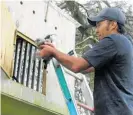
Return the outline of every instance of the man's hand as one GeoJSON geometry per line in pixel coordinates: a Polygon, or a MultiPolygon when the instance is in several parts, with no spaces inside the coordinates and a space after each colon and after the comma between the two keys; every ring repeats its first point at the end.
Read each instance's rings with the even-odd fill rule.
{"type": "Polygon", "coordinates": [[[86,69],[89,67],[89,64],[85,59],[77,57],[66,55],[68,54],[63,53],[56,49],[52,43],[44,43],[44,45],[41,45],[40,48],[41,49],[39,53],[37,54],[41,57],[46,57],[50,58],[48,57],[53,57],[57,59],[60,63],[68,69],[76,73],[77,73],[86,69]]]}
{"type": "Polygon", "coordinates": [[[49,42],[44,42],[45,45],[48,45],[54,48],[56,47],[51,43],[49,42]]]}
{"type": "Polygon", "coordinates": [[[39,55],[41,57],[53,57],[54,51],[56,50],[53,44],[51,43],[45,42],[45,44],[40,46],[39,48],[41,49],[40,52],[37,53],[37,55],[39,55]]]}

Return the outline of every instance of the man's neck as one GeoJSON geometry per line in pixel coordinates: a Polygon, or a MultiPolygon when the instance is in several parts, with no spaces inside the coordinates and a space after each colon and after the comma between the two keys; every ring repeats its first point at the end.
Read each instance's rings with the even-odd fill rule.
{"type": "Polygon", "coordinates": [[[112,31],[111,30],[110,35],[113,34],[121,34],[117,31],[112,31]]]}

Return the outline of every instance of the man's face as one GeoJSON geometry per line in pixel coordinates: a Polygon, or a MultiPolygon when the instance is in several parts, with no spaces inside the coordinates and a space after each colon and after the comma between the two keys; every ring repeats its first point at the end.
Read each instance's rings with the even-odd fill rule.
{"type": "Polygon", "coordinates": [[[96,25],[96,32],[99,40],[101,40],[105,37],[111,34],[112,30],[112,26],[108,20],[103,20],[105,21],[98,22],[96,25]]]}

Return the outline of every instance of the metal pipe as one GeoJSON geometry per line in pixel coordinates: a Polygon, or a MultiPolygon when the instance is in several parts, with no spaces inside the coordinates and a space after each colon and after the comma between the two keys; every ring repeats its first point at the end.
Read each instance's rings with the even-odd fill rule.
{"type": "Polygon", "coordinates": [[[29,80],[29,85],[30,83],[29,87],[32,88],[32,84],[34,84],[34,77],[33,79],[34,69],[35,57],[34,58],[35,54],[34,56],[35,52],[35,48],[36,47],[32,46],[32,58],[31,56],[32,62],[32,66],[29,80]]]}
{"type": "Polygon", "coordinates": [[[26,85],[27,76],[28,70],[28,66],[29,56],[28,56],[30,53],[30,45],[31,44],[27,43],[25,48],[25,52],[24,63],[23,76],[23,78],[21,82],[25,87],[26,85]]]}
{"type": "Polygon", "coordinates": [[[40,59],[38,59],[38,69],[37,67],[38,71],[37,82],[36,87],[36,91],[39,91],[39,85],[40,73],[40,59]]]}
{"type": "Polygon", "coordinates": [[[35,81],[34,86],[34,90],[37,90],[37,84],[39,71],[38,69],[39,67],[39,60],[40,59],[36,58],[36,68],[35,81]]]}
{"type": "Polygon", "coordinates": [[[39,61],[38,74],[37,87],[37,91],[42,92],[42,83],[41,80],[42,82],[43,69],[42,67],[43,63],[43,59],[40,59],[39,61]]]}
{"type": "Polygon", "coordinates": [[[17,78],[20,83],[21,81],[21,72],[22,66],[23,54],[24,43],[25,42],[21,41],[20,51],[19,56],[18,67],[17,78]]]}
{"type": "Polygon", "coordinates": [[[26,41],[23,41],[22,44],[22,50],[21,48],[22,52],[22,58],[21,56],[22,59],[20,64],[22,64],[18,66],[21,66],[20,76],[21,84],[24,84],[22,82],[25,76],[24,75],[25,64],[25,60],[26,48],[26,41]]]}
{"type": "Polygon", "coordinates": [[[47,18],[49,6],[49,3],[50,1],[47,2],[47,7],[45,15],[45,17],[44,21],[47,22],[47,18]]]}
{"type": "Polygon", "coordinates": [[[64,71],[76,79],[82,80],[82,77],[79,76],[69,70],[65,68],[64,67],[64,71]]]}
{"type": "MultiPolygon", "coordinates": [[[[36,79],[37,69],[37,58],[34,59],[33,68],[33,72],[32,79],[31,88],[34,89],[36,79]]],[[[36,53],[36,48],[35,51],[36,53]]]]}
{"type": "Polygon", "coordinates": [[[92,112],[94,112],[94,108],[90,108],[90,107],[84,104],[77,101],[77,105],[83,108],[92,112]]]}
{"type": "Polygon", "coordinates": [[[31,45],[30,46],[30,53],[31,51],[29,58],[28,72],[27,77],[28,75],[27,79],[26,86],[30,88],[31,88],[32,79],[33,65],[33,57],[34,49],[35,47],[31,45]]]}
{"type": "Polygon", "coordinates": [[[19,56],[20,50],[21,41],[19,40],[18,39],[16,43],[15,54],[14,63],[14,67],[13,76],[17,77],[18,65],[19,56]]]}

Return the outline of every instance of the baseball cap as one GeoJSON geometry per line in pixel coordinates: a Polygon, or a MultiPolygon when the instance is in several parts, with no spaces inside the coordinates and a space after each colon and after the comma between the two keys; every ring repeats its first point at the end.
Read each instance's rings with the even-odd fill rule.
{"type": "Polygon", "coordinates": [[[93,26],[96,26],[96,22],[99,22],[105,20],[113,20],[117,22],[122,25],[124,25],[125,24],[126,18],[123,12],[118,8],[113,7],[111,8],[106,8],[101,11],[100,12],[97,16],[90,18],[88,18],[88,22],[93,26]]]}

